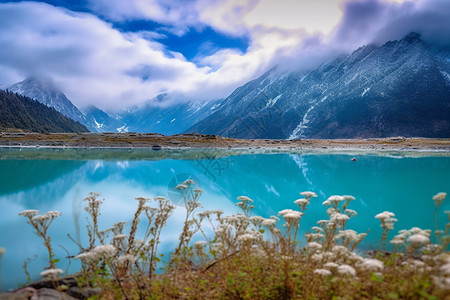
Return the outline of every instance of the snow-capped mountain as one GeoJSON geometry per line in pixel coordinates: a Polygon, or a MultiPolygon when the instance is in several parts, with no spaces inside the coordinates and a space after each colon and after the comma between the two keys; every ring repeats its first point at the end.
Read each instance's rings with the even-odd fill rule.
{"type": "Polygon", "coordinates": [[[281,73],[274,68],[262,76],[238,88],[222,102],[220,107],[211,115],[185,131],[241,138],[281,138],[286,139],[309,138],[340,138],[406,136],[437,137],[450,137],[450,56],[448,52],[442,52],[423,42],[418,34],[412,33],[397,41],[391,41],[381,46],[368,45],[360,48],[349,55],[339,57],[322,65],[315,70],[303,73],[281,73]]]}
{"type": "Polygon", "coordinates": [[[92,105],[83,109],[84,116],[89,124],[94,127],[94,131],[99,132],[126,132],[125,128],[126,126],[120,118],[115,118],[111,116],[102,110],[93,105],[92,105]]]}
{"type": "Polygon", "coordinates": [[[53,82],[52,80],[48,79],[38,78],[33,76],[25,79],[25,80],[15,84],[7,89],[11,91],[28,97],[36,100],[41,103],[54,108],[59,112],[68,117],[88,127],[88,129],[92,130],[92,124],[89,124],[86,118],[81,112],[61,91],[53,82]]]}
{"type": "Polygon", "coordinates": [[[134,132],[149,132],[160,133],[166,135],[170,135],[180,133],[186,130],[194,124],[202,120],[217,110],[220,106],[220,101],[212,101],[206,102],[190,101],[182,103],[175,103],[168,106],[164,105],[167,95],[161,93],[157,98],[147,102],[140,106],[135,107],[119,115],[126,126],[127,131],[134,132]]]}

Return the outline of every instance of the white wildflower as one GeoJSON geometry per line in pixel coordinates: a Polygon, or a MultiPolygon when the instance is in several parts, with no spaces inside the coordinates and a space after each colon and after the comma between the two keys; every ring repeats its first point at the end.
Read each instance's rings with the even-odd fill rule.
{"type": "Polygon", "coordinates": [[[25,210],[19,213],[18,215],[22,215],[28,218],[30,218],[38,214],[40,212],[37,210],[32,209],[28,210],[25,210]]]}
{"type": "Polygon", "coordinates": [[[310,242],[305,246],[310,249],[314,249],[317,250],[322,249],[322,245],[316,242],[310,242]]]}
{"type": "Polygon", "coordinates": [[[436,208],[440,206],[444,199],[446,198],[447,194],[443,192],[441,192],[439,193],[434,196],[433,195],[433,200],[435,204],[436,208]]]}
{"type": "Polygon", "coordinates": [[[317,197],[317,194],[313,192],[309,191],[304,191],[306,192],[301,192],[300,195],[301,195],[308,199],[310,198],[317,197]]]}
{"type": "Polygon", "coordinates": [[[376,259],[372,259],[366,258],[368,259],[364,259],[361,265],[361,268],[368,271],[372,272],[379,271],[383,270],[384,266],[384,263],[381,261],[376,259]]]}
{"type": "Polygon", "coordinates": [[[305,199],[298,199],[294,201],[294,204],[297,204],[301,209],[305,209],[308,204],[309,204],[309,200],[305,199]]]}
{"type": "Polygon", "coordinates": [[[416,245],[421,245],[425,244],[429,242],[429,238],[421,234],[414,234],[409,237],[408,237],[407,241],[412,243],[416,245]]]}
{"type": "Polygon", "coordinates": [[[343,275],[346,275],[355,277],[356,275],[356,270],[352,267],[349,265],[343,264],[338,267],[337,272],[343,275]]]}
{"type": "Polygon", "coordinates": [[[450,263],[448,263],[443,265],[439,268],[439,271],[444,275],[450,275],[450,263]]]}
{"type": "Polygon", "coordinates": [[[62,215],[62,213],[58,211],[49,211],[44,214],[52,218],[58,217],[62,215]]]}
{"type": "Polygon", "coordinates": [[[273,219],[267,219],[263,220],[261,224],[262,226],[273,227],[276,225],[277,220],[273,219]]]}
{"type": "Polygon", "coordinates": [[[298,222],[303,214],[303,213],[296,211],[291,211],[293,212],[289,212],[283,215],[284,218],[288,224],[294,224],[298,223],[298,222]]]}
{"type": "Polygon", "coordinates": [[[382,221],[388,219],[389,219],[395,216],[395,214],[391,212],[385,211],[381,213],[380,213],[375,216],[375,218],[380,219],[382,221]]]}
{"type": "Polygon", "coordinates": [[[129,264],[129,265],[133,264],[136,260],[136,257],[134,255],[128,254],[127,255],[119,256],[116,260],[116,261],[118,265],[125,265],[129,264]]]}
{"type": "Polygon", "coordinates": [[[253,200],[246,196],[240,196],[236,198],[239,199],[237,200],[244,202],[242,203],[250,202],[254,202],[253,200]]]}
{"type": "Polygon", "coordinates": [[[202,250],[208,243],[205,241],[198,241],[194,243],[194,248],[198,250],[202,250]]]}
{"type": "Polygon", "coordinates": [[[330,271],[326,269],[316,269],[315,271],[314,269],[314,273],[322,276],[330,276],[332,275],[331,271],[330,271]]]}
{"type": "Polygon", "coordinates": [[[45,278],[52,279],[50,278],[55,278],[59,277],[59,275],[64,273],[64,271],[60,269],[49,269],[40,273],[41,276],[45,278]]]}
{"type": "Polygon", "coordinates": [[[330,196],[327,200],[323,202],[323,205],[329,206],[332,205],[335,207],[341,202],[345,200],[346,199],[342,196],[333,195],[335,196],[330,196]]]}
{"type": "Polygon", "coordinates": [[[125,234],[120,234],[116,235],[112,238],[115,240],[123,240],[127,238],[128,236],[125,234]]]}
{"type": "Polygon", "coordinates": [[[100,245],[91,250],[98,258],[101,258],[106,259],[111,258],[115,256],[117,252],[117,248],[111,245],[100,245]]]}
{"type": "Polygon", "coordinates": [[[340,266],[336,263],[332,262],[328,262],[324,264],[324,267],[328,269],[335,269],[339,267],[340,266]]]}
{"type": "Polygon", "coordinates": [[[255,236],[253,234],[245,233],[247,234],[243,234],[237,237],[237,240],[242,243],[253,243],[255,239],[255,236]]]}
{"type": "Polygon", "coordinates": [[[446,277],[432,276],[432,280],[434,284],[435,285],[439,288],[446,291],[450,291],[450,277],[446,277]]]}
{"type": "Polygon", "coordinates": [[[49,215],[45,215],[46,214],[42,215],[36,215],[31,218],[32,221],[43,222],[44,222],[50,219],[51,217],[49,215]]]}

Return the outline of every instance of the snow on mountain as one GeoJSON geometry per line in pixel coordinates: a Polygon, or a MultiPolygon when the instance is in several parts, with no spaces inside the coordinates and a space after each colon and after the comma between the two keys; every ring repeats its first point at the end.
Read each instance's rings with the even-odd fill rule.
{"type": "Polygon", "coordinates": [[[66,116],[85,125],[90,129],[91,125],[87,122],[85,117],[79,110],[56,86],[50,79],[46,79],[34,77],[28,77],[23,81],[15,84],[8,88],[11,91],[34,99],[50,107],[54,108],[61,113],[66,116]]]}
{"type": "Polygon", "coordinates": [[[423,42],[418,34],[412,32],[399,41],[391,41],[381,46],[368,45],[355,50],[352,54],[334,59],[309,72],[299,73],[280,73],[277,69],[273,69],[260,77],[238,88],[222,102],[220,108],[214,113],[185,131],[241,138],[344,138],[397,136],[450,137],[450,87],[449,83],[450,65],[447,59],[448,55],[423,42]]]}

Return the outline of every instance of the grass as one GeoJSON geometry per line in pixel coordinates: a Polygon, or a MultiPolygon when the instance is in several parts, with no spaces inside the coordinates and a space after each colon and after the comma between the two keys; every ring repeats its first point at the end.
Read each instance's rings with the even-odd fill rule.
{"type": "MultiPolygon", "coordinates": [[[[450,241],[450,221],[444,229],[424,230],[416,227],[398,232],[392,240],[388,239],[389,233],[393,231],[396,220],[392,212],[382,212],[374,217],[380,220],[383,231],[377,251],[371,254],[359,252],[358,246],[369,232],[358,233],[348,228],[347,221],[357,216],[357,212],[351,209],[352,196],[331,196],[324,203],[329,219],[319,221],[305,236],[308,243],[301,245],[298,234],[302,217],[306,212],[310,201],[318,201],[314,192],[302,192],[303,198],[296,200],[298,210],[286,209],[268,219],[252,215],[253,201],[245,196],[238,197],[237,205],[243,212],[225,217],[221,210],[199,211],[201,207],[200,199],[202,192],[191,179],[175,187],[182,196],[186,213],[178,244],[168,258],[159,253],[160,234],[174,212],[175,206],[169,199],[160,196],[150,200],[139,196],[133,220],[128,227],[124,222],[117,222],[112,228],[100,231],[100,216],[103,203],[98,194],[92,193],[86,198],[86,210],[90,221],[87,227],[88,245],[79,245],[79,253],[75,258],[81,260],[82,268],[78,274],[74,274],[80,287],[97,287],[102,292],[93,298],[110,299],[447,299],[450,292],[450,253],[446,250],[450,241]],[[136,236],[139,226],[145,226],[145,235],[136,236]],[[163,273],[156,273],[161,260],[165,261],[163,273]],[[203,241],[191,242],[195,236],[203,236],[203,241]],[[213,235],[205,234],[213,230],[213,235]],[[390,246],[394,250],[386,252],[390,246]]],[[[49,267],[40,275],[54,283],[55,288],[63,290],[57,283],[62,271],[57,267],[47,230],[59,213],[53,211],[40,216],[36,210],[21,212],[43,240],[49,255],[49,267]]],[[[444,192],[433,197],[437,215],[440,206],[446,197],[444,192]]]]}

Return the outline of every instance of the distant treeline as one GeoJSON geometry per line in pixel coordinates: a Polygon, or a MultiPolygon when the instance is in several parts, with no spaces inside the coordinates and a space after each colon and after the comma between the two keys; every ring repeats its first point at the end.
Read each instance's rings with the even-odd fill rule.
{"type": "Polygon", "coordinates": [[[0,90],[0,130],[11,129],[20,129],[27,131],[43,133],[66,132],[89,132],[89,130],[83,125],[65,116],[56,110],[28,97],[22,96],[13,92],[0,90]]]}

